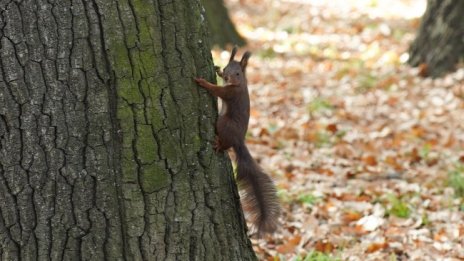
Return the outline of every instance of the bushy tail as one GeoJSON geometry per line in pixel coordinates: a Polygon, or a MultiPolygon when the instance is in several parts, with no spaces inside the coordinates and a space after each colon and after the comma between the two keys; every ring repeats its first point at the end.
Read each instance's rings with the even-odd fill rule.
{"type": "Polygon", "coordinates": [[[278,225],[278,219],[280,212],[280,208],[274,184],[270,177],[261,169],[251,156],[245,144],[242,143],[234,147],[237,160],[237,181],[241,192],[241,196],[243,207],[249,215],[254,226],[257,231],[259,236],[265,233],[274,232],[278,225]]]}

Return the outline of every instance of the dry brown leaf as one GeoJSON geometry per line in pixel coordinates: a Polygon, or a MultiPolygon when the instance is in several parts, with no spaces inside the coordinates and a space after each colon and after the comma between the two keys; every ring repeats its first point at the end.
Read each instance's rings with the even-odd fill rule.
{"type": "Polygon", "coordinates": [[[421,63],[418,67],[418,75],[422,77],[427,77],[428,75],[428,64],[424,63],[421,63]]]}
{"type": "Polygon", "coordinates": [[[261,112],[255,108],[251,107],[253,108],[250,108],[250,117],[255,118],[259,118],[261,116],[261,112]]]}
{"type": "Polygon", "coordinates": [[[419,126],[417,125],[412,128],[411,129],[411,135],[415,137],[421,138],[424,137],[426,131],[425,130],[422,126],[419,126]]]}
{"type": "Polygon", "coordinates": [[[347,179],[351,179],[355,178],[358,173],[359,175],[359,172],[349,171],[348,170],[345,174],[345,175],[347,179]]]}
{"type": "Polygon", "coordinates": [[[456,85],[453,89],[453,93],[457,98],[464,99],[464,84],[460,84],[456,85]]]}
{"type": "Polygon", "coordinates": [[[464,155],[463,155],[459,157],[459,161],[462,163],[464,163],[464,155]]]}
{"type": "Polygon", "coordinates": [[[389,228],[388,226],[384,233],[386,237],[399,237],[403,238],[403,237],[405,233],[405,229],[401,227],[390,226],[389,228]]]}
{"type": "Polygon", "coordinates": [[[287,180],[292,181],[295,177],[295,175],[291,172],[285,172],[285,174],[284,174],[287,179],[287,180]]]}
{"type": "Polygon", "coordinates": [[[335,245],[330,242],[329,242],[325,240],[320,240],[315,243],[314,248],[316,251],[324,253],[330,253],[334,251],[335,247],[335,245]]]}
{"type": "Polygon", "coordinates": [[[385,159],[385,163],[386,163],[392,167],[396,170],[401,170],[402,168],[402,167],[399,163],[397,159],[397,157],[393,156],[387,156],[385,159]]]}
{"type": "Polygon", "coordinates": [[[410,152],[409,159],[410,163],[416,163],[420,162],[421,158],[419,154],[419,152],[417,148],[412,148],[414,149],[410,152]]]}
{"type": "Polygon", "coordinates": [[[365,26],[363,23],[358,23],[360,22],[356,23],[351,27],[356,30],[354,31],[359,34],[360,33],[364,30],[365,26]]]}
{"type": "Polygon", "coordinates": [[[443,146],[447,148],[451,148],[456,142],[456,137],[455,139],[454,135],[449,135],[447,141],[446,139],[446,143],[443,146]]]}
{"type": "Polygon", "coordinates": [[[327,168],[321,168],[323,167],[315,169],[315,172],[328,176],[333,176],[334,174],[334,173],[331,169],[327,168]]]}
{"type": "Polygon", "coordinates": [[[367,195],[363,194],[361,195],[357,195],[350,193],[344,193],[340,195],[333,195],[333,197],[343,201],[352,201],[363,202],[367,202],[371,201],[371,197],[367,195]]]}
{"type": "Polygon", "coordinates": [[[397,105],[398,101],[399,101],[398,97],[389,97],[387,103],[388,105],[393,106],[397,105]]]}
{"type": "Polygon", "coordinates": [[[294,128],[290,127],[283,127],[276,131],[274,134],[275,137],[280,138],[287,140],[295,139],[299,139],[298,131],[294,128]]]}
{"type": "Polygon", "coordinates": [[[409,20],[409,23],[412,28],[415,29],[419,28],[419,27],[421,23],[421,19],[417,18],[409,20]]]}
{"type": "Polygon", "coordinates": [[[351,222],[359,220],[362,216],[359,212],[353,211],[346,211],[342,216],[342,220],[346,223],[351,223],[351,222]]]}
{"type": "Polygon", "coordinates": [[[462,237],[464,236],[464,225],[460,225],[459,228],[459,236],[462,237]]]}
{"type": "MultiPolygon", "coordinates": [[[[379,89],[380,88],[384,89],[388,88],[392,85],[398,83],[399,80],[398,77],[394,76],[390,76],[378,82],[379,89]]],[[[391,101],[390,99],[394,97],[390,97],[389,102],[388,100],[389,105],[393,105],[390,103],[391,101]]],[[[396,98],[395,105],[397,100],[396,98]]]]}
{"type": "Polygon", "coordinates": [[[372,197],[368,195],[364,194],[360,195],[358,195],[355,199],[355,201],[360,202],[368,202],[372,201],[372,197]]]}
{"type": "Polygon", "coordinates": [[[269,130],[266,128],[260,128],[260,130],[258,134],[259,137],[268,136],[270,136],[269,130]]]}
{"type": "Polygon", "coordinates": [[[434,232],[433,238],[435,241],[439,241],[443,242],[448,240],[446,233],[446,230],[442,228],[443,229],[441,229],[435,233],[434,232]]]}
{"type": "Polygon", "coordinates": [[[327,125],[326,129],[332,133],[336,133],[338,130],[337,125],[335,124],[331,124],[327,125]]]}
{"type": "Polygon", "coordinates": [[[367,155],[362,157],[362,162],[367,165],[370,166],[375,166],[377,165],[377,161],[374,155],[367,155]]]}
{"type": "Polygon", "coordinates": [[[388,248],[389,244],[385,242],[383,243],[373,243],[367,247],[366,251],[364,252],[368,253],[371,253],[388,248]]]}
{"type": "Polygon", "coordinates": [[[347,143],[343,142],[337,143],[334,147],[335,152],[334,153],[342,158],[352,158],[354,155],[354,151],[351,145],[347,143]]]}
{"type": "Polygon", "coordinates": [[[294,252],[295,248],[297,247],[301,240],[301,236],[300,235],[296,235],[288,240],[287,242],[282,245],[277,246],[276,248],[277,252],[278,252],[282,254],[294,252]]]}
{"type": "Polygon", "coordinates": [[[251,138],[247,138],[246,143],[249,144],[255,144],[268,145],[270,144],[268,140],[266,139],[261,138],[257,138],[249,137],[251,138]]]}
{"type": "Polygon", "coordinates": [[[428,158],[426,161],[427,166],[431,167],[439,163],[439,159],[437,158],[428,158]]]}
{"type": "Polygon", "coordinates": [[[364,229],[363,226],[359,225],[354,225],[356,226],[343,226],[342,228],[342,232],[347,235],[354,236],[361,236],[366,234],[369,233],[369,232],[364,229]]]}

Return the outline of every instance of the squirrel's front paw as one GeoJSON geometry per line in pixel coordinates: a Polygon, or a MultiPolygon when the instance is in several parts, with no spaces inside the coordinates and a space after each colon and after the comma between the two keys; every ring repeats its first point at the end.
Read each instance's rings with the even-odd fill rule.
{"type": "Polygon", "coordinates": [[[195,82],[201,86],[203,86],[207,85],[208,82],[204,79],[202,78],[194,78],[195,82]]]}
{"type": "Polygon", "coordinates": [[[223,71],[222,73],[221,67],[217,66],[214,66],[215,72],[216,72],[218,76],[223,77],[223,71]]]}

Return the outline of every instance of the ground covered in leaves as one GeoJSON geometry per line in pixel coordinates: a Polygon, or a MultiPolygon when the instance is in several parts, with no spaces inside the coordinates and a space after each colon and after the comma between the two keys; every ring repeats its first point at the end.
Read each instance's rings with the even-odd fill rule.
{"type": "MultiPolygon", "coordinates": [[[[282,226],[273,236],[262,239],[253,239],[255,249],[261,260],[464,260],[464,67],[460,64],[457,71],[438,79],[424,78],[427,67],[409,68],[405,62],[408,58],[407,50],[419,25],[420,17],[425,7],[425,1],[413,0],[378,1],[316,1],[228,0],[227,5],[238,30],[248,39],[247,49],[252,51],[248,74],[252,108],[249,132],[247,141],[254,156],[276,181],[283,207],[282,226]]],[[[216,49],[213,53],[215,61],[220,65],[226,64],[230,53],[216,49]]]]}

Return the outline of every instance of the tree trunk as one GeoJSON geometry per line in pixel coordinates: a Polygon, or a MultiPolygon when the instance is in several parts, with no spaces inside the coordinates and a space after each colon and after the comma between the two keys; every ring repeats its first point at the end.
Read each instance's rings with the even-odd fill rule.
{"type": "Polygon", "coordinates": [[[427,73],[435,78],[453,69],[459,59],[464,58],[464,1],[460,0],[428,0],[427,4],[427,8],[422,20],[417,36],[410,48],[410,56],[409,63],[413,66],[417,66],[421,64],[427,64],[427,73]]]}
{"type": "Polygon", "coordinates": [[[248,238],[229,159],[224,155],[216,155],[212,149],[216,111],[214,100],[191,80],[194,75],[214,79],[213,67],[200,1],[88,0],[25,0],[0,2],[0,260],[255,260],[248,238]]]}
{"type": "Polygon", "coordinates": [[[245,41],[236,30],[235,27],[228,14],[228,11],[224,4],[223,0],[201,0],[206,12],[206,18],[210,31],[210,38],[213,44],[225,48],[228,44],[241,46],[245,45],[245,41]]]}

